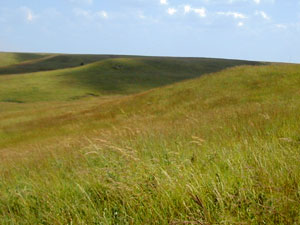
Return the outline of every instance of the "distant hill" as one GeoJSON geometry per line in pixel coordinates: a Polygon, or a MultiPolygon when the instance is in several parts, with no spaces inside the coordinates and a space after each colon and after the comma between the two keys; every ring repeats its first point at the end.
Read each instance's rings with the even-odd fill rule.
{"type": "Polygon", "coordinates": [[[28,53],[8,53],[0,52],[0,70],[1,68],[1,67],[8,66],[24,62],[33,60],[42,58],[50,55],[51,54],[46,54],[28,53]]]}
{"type": "MultiPolygon", "coordinates": [[[[0,102],[29,102],[59,100],[72,100],[90,96],[123,95],[136,93],[187,79],[195,78],[207,73],[216,72],[229,67],[244,65],[259,65],[262,63],[249,61],[219,59],[199,58],[146,57],[130,56],[94,55],[61,55],[47,55],[41,58],[39,54],[32,60],[6,66],[0,67],[0,102]]],[[[20,54],[23,58],[27,58],[33,57],[33,55],[20,54]]]]}

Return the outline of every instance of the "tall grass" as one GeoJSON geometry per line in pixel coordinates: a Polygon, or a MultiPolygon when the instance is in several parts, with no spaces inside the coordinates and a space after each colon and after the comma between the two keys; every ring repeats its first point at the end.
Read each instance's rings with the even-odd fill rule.
{"type": "Polygon", "coordinates": [[[0,193],[0,224],[209,224],[300,224],[300,177],[299,150],[300,110],[299,92],[300,74],[299,65],[273,65],[260,67],[238,67],[215,74],[153,90],[142,94],[110,100],[106,102],[80,102],[80,105],[72,105],[72,116],[69,105],[61,105],[54,113],[47,112],[45,116],[38,115],[37,111],[53,107],[46,104],[37,109],[27,109],[26,119],[19,114],[19,109],[12,105],[16,121],[3,125],[6,119],[0,120],[0,128],[5,131],[6,137],[12,137],[0,151],[1,160],[0,167],[1,174],[0,193]],[[31,131],[27,132],[23,127],[30,127],[31,131]]]}

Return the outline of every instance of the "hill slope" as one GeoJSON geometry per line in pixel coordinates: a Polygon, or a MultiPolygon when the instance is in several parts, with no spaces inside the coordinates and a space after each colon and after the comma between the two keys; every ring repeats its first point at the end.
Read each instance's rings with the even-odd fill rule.
{"type": "Polygon", "coordinates": [[[220,59],[190,58],[170,58],[148,57],[128,57],[124,58],[115,56],[65,55],[56,56],[55,55],[26,63],[0,68],[0,74],[9,73],[0,77],[0,102],[29,102],[61,100],[72,100],[92,96],[123,95],[136,93],[187,79],[198,77],[204,74],[218,71],[232,66],[243,65],[253,65],[260,64],[256,62],[220,59]],[[83,61],[86,63],[97,61],[83,66],[78,66],[83,61]],[[52,70],[54,71],[36,72],[41,70],[52,70]],[[13,72],[18,74],[9,74],[13,72]],[[68,68],[76,66],[75,68],[68,68]]]}
{"type": "Polygon", "coordinates": [[[6,67],[12,65],[20,63],[27,61],[38,59],[51,55],[49,54],[45,54],[27,53],[8,53],[0,52],[0,70],[2,70],[2,67],[6,67]]]}
{"type": "MultiPolygon", "coordinates": [[[[0,167],[2,182],[0,186],[0,221],[4,223],[31,224],[185,224],[299,224],[300,220],[299,194],[300,186],[299,146],[300,74],[300,65],[275,64],[264,66],[242,66],[226,69],[215,73],[126,96],[110,96],[57,102],[53,101],[22,104],[0,103],[0,167]]],[[[138,73],[140,62],[142,70],[147,63],[143,61],[135,61],[134,68],[138,73]]],[[[166,72],[165,76],[178,70],[178,64],[171,61],[175,69],[166,72]]],[[[110,60],[98,63],[120,63],[123,59],[110,60]]],[[[160,70],[170,68],[170,64],[163,63],[160,70]]],[[[94,66],[100,68],[97,63],[79,69],[89,69],[94,66]]],[[[126,65],[131,65],[131,61],[126,58],[126,65]]],[[[121,70],[128,67],[116,67],[121,70]]]]}
{"type": "MultiPolygon", "coordinates": [[[[76,67],[106,59],[118,57],[119,56],[99,55],[86,55],[56,54],[46,55],[45,57],[18,63],[16,64],[4,66],[0,67],[0,74],[14,74],[29,73],[36,72],[53,70],[69,68],[76,67]]],[[[25,56],[28,56],[25,54],[24,52],[25,56]]]]}

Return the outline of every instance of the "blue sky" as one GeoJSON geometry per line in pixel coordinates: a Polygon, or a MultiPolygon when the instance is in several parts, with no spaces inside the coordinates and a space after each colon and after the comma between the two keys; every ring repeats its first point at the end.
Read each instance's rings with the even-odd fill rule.
{"type": "Polygon", "coordinates": [[[110,54],[207,57],[232,58],[268,61],[300,62],[300,0],[53,0],[49,1],[33,0],[1,0],[0,9],[0,51],[35,52],[83,53],[110,54]]]}

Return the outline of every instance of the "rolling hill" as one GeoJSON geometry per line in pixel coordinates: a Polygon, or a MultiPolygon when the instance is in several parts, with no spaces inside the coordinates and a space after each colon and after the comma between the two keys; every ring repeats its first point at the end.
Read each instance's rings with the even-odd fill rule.
{"type": "Polygon", "coordinates": [[[123,95],[136,93],[187,79],[198,77],[204,74],[218,71],[228,67],[242,65],[255,65],[259,62],[233,60],[196,58],[170,58],[148,57],[135,57],[84,55],[53,55],[44,58],[23,63],[0,68],[0,98],[0,102],[31,102],[61,100],[72,100],[92,96],[123,95]],[[84,65],[80,66],[83,61],[84,65]]]}
{"type": "Polygon", "coordinates": [[[0,69],[2,69],[2,67],[8,67],[8,66],[17,64],[33,60],[35,60],[43,58],[49,56],[49,54],[44,54],[26,53],[14,53],[0,52],[0,69]]]}
{"type": "Polygon", "coordinates": [[[255,62],[213,59],[137,57],[119,57],[115,56],[72,68],[73,64],[51,71],[40,71],[0,75],[0,173],[2,181],[0,185],[0,221],[4,224],[295,224],[300,223],[300,178],[299,153],[300,64],[266,64],[255,62]]]}

